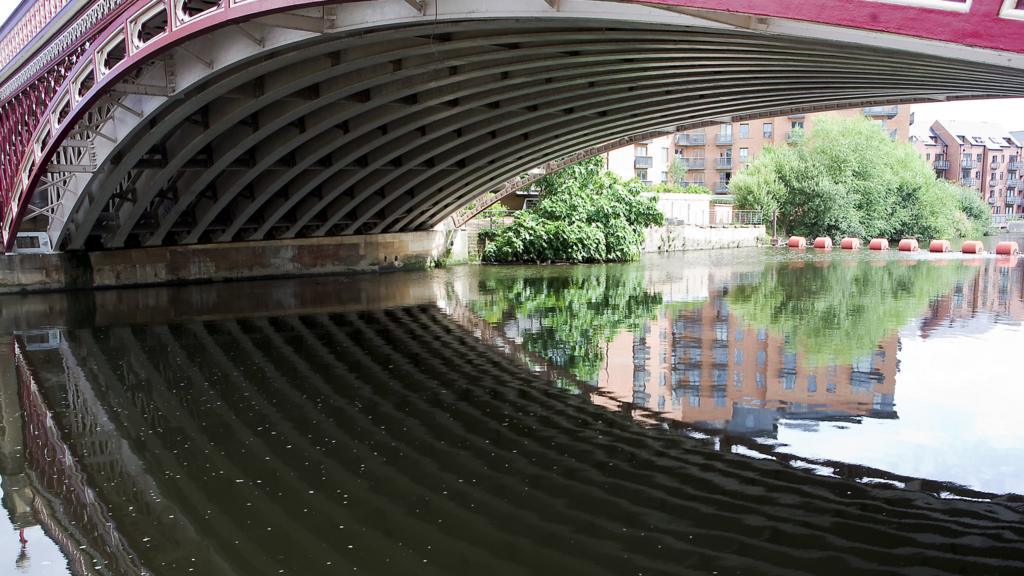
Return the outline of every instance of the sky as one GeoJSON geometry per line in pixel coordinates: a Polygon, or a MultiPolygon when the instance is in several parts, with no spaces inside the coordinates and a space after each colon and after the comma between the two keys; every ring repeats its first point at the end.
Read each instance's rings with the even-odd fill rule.
{"type": "MultiPolygon", "coordinates": [[[[1024,99],[1007,99],[999,100],[946,102],[915,105],[911,108],[915,113],[915,125],[911,128],[912,133],[926,132],[928,127],[937,119],[945,119],[965,121],[984,121],[998,124],[1009,130],[1024,130],[1024,99]]],[[[0,22],[5,21],[8,15],[17,7],[19,0],[0,0],[0,22]]]]}

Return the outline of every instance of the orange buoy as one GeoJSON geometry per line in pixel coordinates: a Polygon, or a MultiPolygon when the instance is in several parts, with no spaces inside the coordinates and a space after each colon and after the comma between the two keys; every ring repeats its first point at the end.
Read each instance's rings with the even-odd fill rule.
{"type": "Polygon", "coordinates": [[[833,249],[833,244],[832,239],[828,237],[819,237],[814,240],[813,248],[818,249],[833,249]]]}
{"type": "Polygon", "coordinates": [[[870,241],[869,246],[869,250],[889,250],[889,243],[887,239],[881,238],[875,238],[870,241]]]}
{"type": "Polygon", "coordinates": [[[861,246],[861,242],[859,238],[849,238],[842,238],[840,245],[841,249],[846,250],[859,250],[861,246]]]}
{"type": "Polygon", "coordinates": [[[787,246],[790,248],[806,248],[806,238],[797,236],[791,236],[788,241],[787,246]]]}
{"type": "Polygon", "coordinates": [[[906,238],[901,240],[898,246],[898,250],[902,252],[913,252],[919,250],[919,245],[917,240],[912,238],[906,238]]]}
{"type": "Polygon", "coordinates": [[[936,239],[931,241],[929,245],[929,252],[938,253],[944,253],[950,251],[950,242],[947,240],[940,240],[936,239]]]}
{"type": "Polygon", "coordinates": [[[1019,254],[1020,251],[1018,242],[1013,241],[1004,241],[998,243],[995,250],[997,255],[1012,255],[1019,254]]]}
{"type": "Polygon", "coordinates": [[[980,241],[972,240],[970,241],[965,241],[962,246],[961,252],[965,254],[981,254],[985,252],[984,244],[980,241]]]}

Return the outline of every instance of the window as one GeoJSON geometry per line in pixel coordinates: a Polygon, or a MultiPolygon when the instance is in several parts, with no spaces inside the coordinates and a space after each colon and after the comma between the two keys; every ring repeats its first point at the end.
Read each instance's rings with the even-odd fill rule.
{"type": "Polygon", "coordinates": [[[668,172],[664,171],[662,172],[661,173],[661,182],[668,182],[668,172]]]}
{"type": "Polygon", "coordinates": [[[747,162],[749,158],[749,149],[747,148],[740,148],[739,151],[739,157],[741,162],[747,162]]]}
{"type": "Polygon", "coordinates": [[[812,374],[807,376],[807,393],[815,393],[817,390],[817,376],[812,374]]]}
{"type": "Polygon", "coordinates": [[[662,149],[663,155],[663,159],[667,164],[669,161],[670,153],[668,147],[664,147],[662,149]]]}
{"type": "Polygon", "coordinates": [[[744,123],[739,125],[739,138],[749,138],[749,124],[744,123]]]}
{"type": "Polygon", "coordinates": [[[804,121],[802,120],[793,120],[795,121],[791,121],[791,128],[794,129],[803,129],[804,127],[804,121]]]}
{"type": "Polygon", "coordinates": [[[719,134],[728,136],[732,136],[733,129],[732,124],[721,124],[719,130],[719,134]]]}
{"type": "Polygon", "coordinates": [[[763,350],[759,350],[757,353],[757,366],[760,368],[764,368],[766,363],[766,352],[763,350]]]}
{"type": "Polygon", "coordinates": [[[981,152],[976,155],[976,159],[979,163],[980,162],[983,160],[983,156],[981,152]]]}
{"type": "MultiPolygon", "coordinates": [[[[930,153],[926,153],[925,158],[927,160],[931,160],[931,155],[930,153]]],[[[936,160],[938,160],[938,156],[937,155],[936,160]]]]}
{"type": "Polygon", "coordinates": [[[635,171],[636,175],[636,178],[642,181],[647,181],[647,170],[643,169],[639,169],[635,171]]]}
{"type": "Polygon", "coordinates": [[[742,348],[737,348],[734,353],[734,364],[742,364],[744,359],[744,352],[742,348]]]}
{"type": "Polygon", "coordinates": [[[635,152],[635,156],[648,156],[648,149],[646,145],[636,145],[635,152]]]}
{"type": "Polygon", "coordinates": [[[771,138],[773,134],[773,123],[767,122],[763,124],[762,128],[763,132],[763,136],[766,138],[771,138]]]}
{"type": "Polygon", "coordinates": [[[796,376],[793,374],[786,374],[782,379],[782,386],[784,390],[793,390],[795,387],[796,376]]]}

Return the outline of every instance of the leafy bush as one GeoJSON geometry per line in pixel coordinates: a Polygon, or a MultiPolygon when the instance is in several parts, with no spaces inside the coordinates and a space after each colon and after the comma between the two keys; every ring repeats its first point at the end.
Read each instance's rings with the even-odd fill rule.
{"type": "Polygon", "coordinates": [[[680,185],[667,182],[664,182],[653,185],[652,190],[656,193],[661,194],[665,194],[669,193],[674,194],[712,194],[711,190],[705,186],[693,184],[685,185],[680,185]]]}
{"type": "Polygon", "coordinates": [[[976,193],[935,177],[929,164],[920,158],[909,144],[893,142],[876,124],[864,118],[824,117],[817,121],[814,131],[794,140],[790,145],[766,149],[751,166],[733,178],[729,184],[739,209],[760,210],[767,221],[777,211],[780,227],[790,233],[809,237],[828,236],[836,239],[844,236],[897,238],[914,237],[921,239],[968,237],[981,235],[989,224],[990,213],[976,193]]]}
{"type": "Polygon", "coordinates": [[[663,217],[657,207],[656,198],[648,194],[643,184],[636,180],[624,181],[603,168],[603,159],[596,157],[566,168],[541,180],[541,199],[533,209],[516,213],[512,223],[498,230],[485,248],[483,259],[489,262],[603,262],[632,260],[639,256],[644,240],[644,229],[663,224],[663,217]]]}

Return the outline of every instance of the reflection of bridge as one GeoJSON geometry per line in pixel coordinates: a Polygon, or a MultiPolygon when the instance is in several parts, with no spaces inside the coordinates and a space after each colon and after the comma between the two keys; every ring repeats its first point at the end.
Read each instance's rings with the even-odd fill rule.
{"type": "Polygon", "coordinates": [[[384,233],[430,229],[466,201],[531,168],[602,143],[665,127],[687,128],[766,115],[915,101],[1024,95],[1024,45],[1019,2],[938,0],[822,0],[809,7],[779,0],[658,0],[653,2],[573,0],[473,1],[378,0],[362,2],[255,0],[25,0],[0,41],[0,221],[5,248],[12,248],[17,230],[44,230],[55,249],[92,249],[384,233]]]}
{"type": "MultiPolygon", "coordinates": [[[[281,567],[313,574],[349,571],[423,572],[424,564],[436,573],[648,573],[723,566],[742,571],[815,573],[823,561],[841,570],[883,575],[896,566],[927,566],[938,572],[1015,573],[1024,568],[1018,553],[1024,541],[1021,514],[999,504],[936,500],[913,492],[866,487],[714,451],[702,443],[646,429],[575,396],[556,391],[449,320],[432,305],[375,312],[212,321],[70,331],[61,350],[25,353],[23,368],[34,380],[83,479],[110,513],[111,531],[140,564],[176,571],[187,565],[230,573],[276,572],[281,567]],[[74,398],[81,418],[55,408],[74,398]]],[[[91,546],[105,547],[110,541],[90,537],[91,546]]]]}

